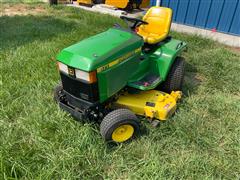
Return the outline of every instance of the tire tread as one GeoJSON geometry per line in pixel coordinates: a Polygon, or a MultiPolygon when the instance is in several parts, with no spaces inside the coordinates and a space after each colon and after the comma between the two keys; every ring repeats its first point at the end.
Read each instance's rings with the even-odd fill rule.
{"type": "Polygon", "coordinates": [[[171,69],[165,82],[161,85],[160,84],[162,90],[169,93],[172,91],[177,90],[181,90],[182,88],[182,87],[184,76],[185,62],[183,57],[177,57],[173,64],[171,69]]]}
{"type": "Polygon", "coordinates": [[[100,132],[103,138],[107,140],[110,140],[109,137],[105,137],[107,136],[110,129],[115,125],[125,124],[123,123],[125,122],[130,122],[125,120],[131,120],[134,125],[136,126],[137,123],[138,127],[134,127],[135,131],[137,130],[138,132],[139,128],[139,123],[138,119],[135,114],[133,114],[130,110],[126,109],[118,109],[111,112],[105,116],[100,125],[100,132]]]}

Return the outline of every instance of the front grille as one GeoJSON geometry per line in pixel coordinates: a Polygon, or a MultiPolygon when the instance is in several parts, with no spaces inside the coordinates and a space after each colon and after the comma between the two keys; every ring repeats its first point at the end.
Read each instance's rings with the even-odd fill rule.
{"type": "Polygon", "coordinates": [[[90,84],[86,82],[84,82],[73,77],[71,77],[61,72],[60,73],[61,79],[62,81],[63,89],[66,91],[70,94],[78,98],[86,100],[91,102],[95,102],[99,100],[99,97],[98,86],[97,82],[95,83],[90,84]]]}

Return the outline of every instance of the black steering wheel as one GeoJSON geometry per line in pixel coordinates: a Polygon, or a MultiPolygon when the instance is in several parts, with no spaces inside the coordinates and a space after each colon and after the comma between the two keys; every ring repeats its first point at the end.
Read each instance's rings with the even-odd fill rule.
{"type": "Polygon", "coordinates": [[[128,21],[134,23],[132,24],[134,25],[130,26],[131,30],[135,30],[135,28],[143,24],[147,24],[149,23],[140,19],[123,16],[121,16],[119,17],[125,21],[128,21]]]}

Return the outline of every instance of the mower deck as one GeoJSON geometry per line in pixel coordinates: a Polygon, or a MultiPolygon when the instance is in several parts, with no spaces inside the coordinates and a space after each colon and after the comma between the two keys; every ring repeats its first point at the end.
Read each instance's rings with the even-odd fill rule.
{"type": "Polygon", "coordinates": [[[165,120],[169,117],[175,112],[176,108],[176,104],[177,100],[181,98],[181,92],[179,91],[173,91],[169,94],[160,91],[154,90],[150,90],[148,91],[142,91],[138,93],[134,94],[125,93],[121,95],[117,101],[115,102],[115,106],[117,107],[121,107],[129,109],[138,115],[144,116],[148,118],[154,119],[165,120]]]}

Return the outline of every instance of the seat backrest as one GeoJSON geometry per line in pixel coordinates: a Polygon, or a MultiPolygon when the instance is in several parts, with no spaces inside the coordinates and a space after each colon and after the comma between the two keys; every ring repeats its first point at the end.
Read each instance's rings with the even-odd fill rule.
{"type": "Polygon", "coordinates": [[[170,29],[172,18],[172,11],[170,8],[162,7],[153,7],[149,9],[146,14],[143,18],[144,22],[145,21],[149,23],[146,25],[142,25],[140,26],[141,30],[147,33],[153,34],[160,35],[167,33],[168,34],[170,29]]]}

